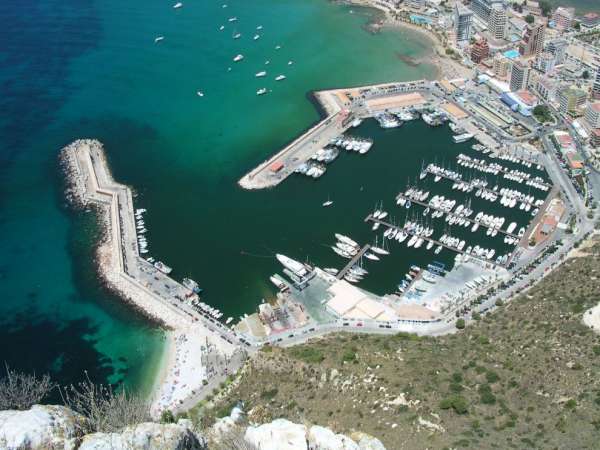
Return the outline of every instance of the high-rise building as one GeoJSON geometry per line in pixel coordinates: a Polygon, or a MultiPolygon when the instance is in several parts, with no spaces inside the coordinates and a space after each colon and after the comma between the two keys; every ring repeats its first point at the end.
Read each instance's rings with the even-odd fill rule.
{"type": "Polygon", "coordinates": [[[539,24],[527,25],[525,32],[519,47],[519,51],[521,55],[526,57],[539,55],[543,49],[544,43],[545,25],[541,23],[537,23],[539,24]]]}
{"type": "Polygon", "coordinates": [[[563,38],[549,41],[546,46],[546,50],[554,55],[555,65],[563,64],[565,58],[566,50],[568,46],[568,42],[563,38]]]}
{"type": "Polygon", "coordinates": [[[487,23],[489,19],[492,7],[492,5],[497,4],[505,5],[505,0],[471,0],[471,8],[474,14],[485,23],[487,23]]]}
{"type": "Polygon", "coordinates": [[[558,90],[558,100],[560,105],[559,109],[561,113],[572,116],[576,116],[580,114],[580,109],[585,103],[587,96],[587,94],[585,90],[572,84],[571,86],[564,87],[558,90]]]}
{"type": "Polygon", "coordinates": [[[479,39],[472,45],[471,50],[471,59],[473,62],[478,64],[489,56],[489,47],[488,43],[486,39],[479,39]]]}
{"type": "Polygon", "coordinates": [[[422,9],[425,5],[425,0],[408,0],[407,5],[408,3],[408,6],[414,9],[422,9]]]}
{"type": "Polygon", "coordinates": [[[600,69],[598,69],[598,70],[595,77],[592,88],[592,97],[595,99],[600,99],[600,69]]]}
{"type": "Polygon", "coordinates": [[[488,31],[491,38],[497,40],[501,40],[505,38],[507,19],[507,15],[506,10],[501,3],[495,3],[491,5],[491,8],[488,21],[488,31]]]}
{"type": "Polygon", "coordinates": [[[592,102],[587,105],[585,112],[585,120],[590,128],[594,129],[596,128],[600,128],[600,102],[592,102]]]}
{"type": "Polygon", "coordinates": [[[572,25],[574,17],[574,8],[558,7],[552,16],[552,20],[555,24],[555,28],[560,31],[564,31],[570,29],[572,25]]]}
{"type": "Polygon", "coordinates": [[[593,28],[600,24],[600,14],[592,12],[586,14],[581,17],[581,25],[587,28],[593,28]]]}
{"type": "Polygon", "coordinates": [[[556,97],[558,84],[557,81],[549,77],[539,77],[534,86],[534,89],[540,97],[547,101],[553,101],[556,97]]]}
{"type": "Polygon", "coordinates": [[[541,52],[537,57],[534,63],[534,68],[544,74],[548,74],[554,70],[555,62],[555,56],[550,52],[541,52]]]}
{"type": "Polygon", "coordinates": [[[511,70],[510,81],[510,88],[511,92],[515,92],[520,90],[527,89],[528,82],[530,69],[528,65],[521,61],[518,60],[513,62],[511,70]]]}
{"type": "Polygon", "coordinates": [[[510,59],[506,57],[499,52],[494,56],[493,63],[493,71],[495,75],[500,78],[506,78],[510,70],[511,63],[510,59]]]}
{"type": "Polygon", "coordinates": [[[456,41],[461,42],[468,41],[471,36],[471,32],[472,20],[473,14],[471,10],[460,3],[456,3],[454,11],[454,29],[456,37],[456,41]]]}

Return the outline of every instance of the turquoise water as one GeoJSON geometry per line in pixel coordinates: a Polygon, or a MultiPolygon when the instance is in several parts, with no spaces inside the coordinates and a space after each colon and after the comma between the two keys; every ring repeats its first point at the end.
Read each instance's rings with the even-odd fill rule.
{"type": "Polygon", "coordinates": [[[29,0],[0,3],[0,144],[0,293],[2,358],[14,368],[50,372],[61,384],[78,381],[86,370],[95,381],[122,382],[146,390],[163,349],[163,333],[101,287],[94,273],[93,248],[98,232],[92,214],[74,213],[64,208],[56,155],[61,147],[79,137],[94,137],[103,140],[116,178],[133,186],[139,195],[135,204],[148,208],[149,241],[153,254],[173,266],[176,277],[193,276],[206,290],[205,300],[233,315],[251,311],[264,295],[273,295],[265,280],[277,268],[271,254],[283,250],[297,257],[322,256],[310,250],[335,230],[361,226],[355,220],[376,198],[366,197],[359,209],[347,196],[348,218],[340,206],[326,219],[318,206],[327,193],[342,195],[356,181],[350,159],[335,164],[332,173],[316,183],[295,178],[272,192],[242,192],[234,183],[245,171],[319,118],[305,94],[312,89],[433,76],[433,66],[407,66],[398,55],[420,58],[429,53],[426,42],[394,30],[372,35],[363,28],[369,17],[366,11],[337,5],[321,0],[233,0],[225,10],[218,1],[190,1],[177,11],[167,2],[67,0],[29,0]],[[250,39],[260,23],[264,28],[258,41],[250,39]],[[259,80],[253,74],[266,67],[269,77],[259,80]],[[255,91],[263,86],[274,91],[258,98],[255,91]],[[272,78],[279,73],[287,74],[286,82],[276,83],[272,78]],[[243,52],[244,61],[233,64],[232,57],[243,52]],[[226,18],[237,15],[236,30],[226,18]],[[234,30],[243,34],[240,40],[231,39],[234,30]],[[158,34],[166,37],[159,45],[153,42],[158,34]]]}

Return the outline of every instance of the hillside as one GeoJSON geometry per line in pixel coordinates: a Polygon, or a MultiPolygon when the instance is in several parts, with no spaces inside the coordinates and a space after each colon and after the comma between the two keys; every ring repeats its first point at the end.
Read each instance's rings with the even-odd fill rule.
{"type": "Polygon", "coordinates": [[[241,398],[249,411],[253,407],[255,419],[269,420],[282,416],[294,421],[326,424],[338,433],[359,429],[379,437],[386,447],[395,449],[462,448],[490,449],[495,448],[585,449],[598,448],[600,439],[600,337],[581,323],[583,311],[600,301],[600,244],[595,243],[581,256],[570,259],[537,286],[455,335],[433,338],[423,338],[402,334],[392,337],[340,334],[292,348],[267,348],[250,362],[219,406],[223,407],[241,398]]]}

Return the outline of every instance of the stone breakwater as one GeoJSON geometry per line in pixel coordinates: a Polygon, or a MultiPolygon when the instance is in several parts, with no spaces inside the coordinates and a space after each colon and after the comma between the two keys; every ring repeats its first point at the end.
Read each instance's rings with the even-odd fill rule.
{"type": "Polygon", "coordinates": [[[77,140],[63,149],[60,154],[60,162],[66,177],[67,183],[65,195],[70,204],[79,209],[96,209],[104,232],[96,250],[96,258],[99,275],[109,288],[140,310],[143,314],[172,331],[171,335],[177,344],[168,350],[174,353],[166,357],[167,362],[153,398],[152,412],[157,416],[164,408],[176,412],[188,409],[207,395],[215,386],[240,368],[245,358],[245,352],[240,347],[237,335],[229,328],[194,309],[186,301],[191,292],[179,283],[161,272],[139,255],[132,195],[130,188],[114,181],[110,172],[102,144],[95,140],[77,140]]]}

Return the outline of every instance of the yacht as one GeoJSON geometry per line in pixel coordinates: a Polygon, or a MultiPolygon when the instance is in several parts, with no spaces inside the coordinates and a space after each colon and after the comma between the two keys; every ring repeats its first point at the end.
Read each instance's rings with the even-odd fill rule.
{"type": "Polygon", "coordinates": [[[257,96],[258,95],[262,95],[267,93],[267,89],[266,88],[262,88],[256,91],[257,96]]]}
{"type": "Polygon", "coordinates": [[[371,253],[368,253],[368,251],[365,255],[366,258],[375,261],[379,261],[380,259],[379,257],[371,253]]]}
{"type": "Polygon", "coordinates": [[[244,58],[243,55],[239,54],[237,55],[233,58],[234,63],[235,62],[238,62],[242,60],[244,58]]]}
{"type": "Polygon", "coordinates": [[[160,261],[158,261],[153,264],[155,268],[165,274],[169,274],[172,270],[172,268],[171,268],[160,261]]]}
{"type": "Polygon", "coordinates": [[[331,247],[334,252],[340,256],[345,258],[350,259],[352,258],[352,255],[345,251],[337,247],[333,246],[331,247]]]}
{"type": "Polygon", "coordinates": [[[183,286],[184,286],[188,289],[194,293],[199,294],[202,290],[195,281],[189,278],[184,278],[182,281],[183,286]]]}
{"type": "Polygon", "coordinates": [[[277,50],[279,50],[281,47],[282,46],[278,45],[274,48],[277,50]]]}
{"type": "Polygon", "coordinates": [[[358,248],[359,246],[357,243],[348,237],[337,233],[335,233],[335,235],[336,239],[340,241],[358,248]]]}
{"type": "Polygon", "coordinates": [[[286,78],[285,75],[279,75],[274,79],[277,81],[281,81],[285,79],[286,78]]]}
{"type": "Polygon", "coordinates": [[[257,73],[256,72],[255,77],[263,77],[267,75],[267,72],[265,71],[261,71],[257,73]]]}
{"type": "Polygon", "coordinates": [[[453,137],[453,141],[456,143],[460,143],[465,142],[473,138],[474,136],[473,134],[469,133],[461,133],[463,134],[455,135],[453,137]]]}
{"type": "Polygon", "coordinates": [[[159,36],[155,38],[154,42],[157,43],[162,41],[163,39],[164,41],[164,36],[159,36]]]}
{"type": "Polygon", "coordinates": [[[276,254],[276,257],[281,264],[295,274],[302,277],[306,275],[308,271],[305,266],[301,263],[286,256],[282,254],[276,254]]]}
{"type": "Polygon", "coordinates": [[[178,2],[174,4],[173,7],[174,9],[178,9],[182,7],[183,5],[183,3],[179,2],[178,2]]]}

